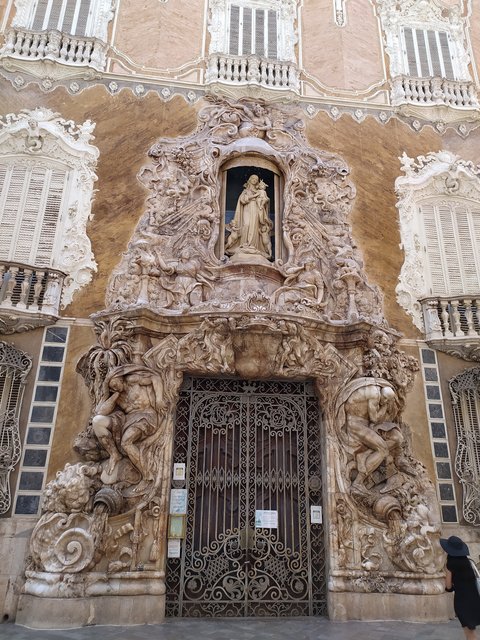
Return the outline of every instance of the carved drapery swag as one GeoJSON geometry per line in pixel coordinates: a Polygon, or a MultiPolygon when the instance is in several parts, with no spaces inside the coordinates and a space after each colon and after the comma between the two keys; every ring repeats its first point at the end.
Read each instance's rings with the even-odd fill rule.
{"type": "Polygon", "coordinates": [[[69,594],[73,596],[108,593],[112,579],[117,593],[151,593],[163,584],[175,409],[184,372],[200,375],[230,375],[245,378],[314,379],[322,408],[327,462],[330,466],[327,509],[332,569],[329,584],[334,591],[438,593],[444,590],[440,577],[439,518],[434,489],[422,465],[412,457],[408,447],[408,429],[400,417],[418,364],[395,347],[398,337],[385,325],[378,291],[368,284],[347,220],[355,192],[342,159],[308,147],[295,110],[246,102],[211,102],[199,115],[200,125],[194,135],[178,140],[162,140],[150,149],[151,163],[139,175],[150,191],[146,210],[109,285],[106,311],[95,318],[98,341],[78,363],[92,397],[92,423],[76,439],[75,448],[85,462],[66,467],[47,488],[44,512],[32,536],[32,563],[27,573],[26,593],[59,597],[66,592],[62,574],[69,574],[69,594]],[[219,174],[223,163],[246,150],[267,155],[282,171],[285,184],[283,222],[284,257],[271,265],[233,262],[214,253],[220,227],[219,174]],[[143,578],[132,586],[132,575],[141,569],[143,578]]]}

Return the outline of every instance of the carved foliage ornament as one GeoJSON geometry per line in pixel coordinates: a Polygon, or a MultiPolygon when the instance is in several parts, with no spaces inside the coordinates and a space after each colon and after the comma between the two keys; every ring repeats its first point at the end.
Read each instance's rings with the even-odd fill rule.
{"type": "Polygon", "coordinates": [[[470,162],[464,161],[448,151],[441,151],[412,159],[404,153],[400,160],[405,175],[396,179],[395,186],[398,197],[397,207],[399,212],[401,243],[405,256],[396,290],[398,302],[411,316],[415,325],[422,331],[424,327],[420,300],[430,294],[429,289],[431,285],[425,278],[426,269],[425,244],[421,218],[419,212],[419,206],[422,202],[431,201],[441,202],[443,200],[453,201],[462,199],[477,203],[480,199],[480,169],[470,162]]]}
{"type": "Polygon", "coordinates": [[[0,119],[0,163],[10,165],[23,165],[49,168],[61,166],[71,175],[70,186],[59,217],[56,246],[53,251],[51,267],[67,273],[62,294],[62,307],[66,307],[72,300],[74,293],[90,281],[96,265],[86,230],[87,223],[91,216],[91,206],[93,191],[93,185],[96,179],[95,168],[99,153],[97,148],[91,144],[95,124],[88,120],[81,125],[76,125],[73,121],[64,119],[46,108],[38,108],[32,111],[23,110],[18,114],[8,114],[0,119]]]}

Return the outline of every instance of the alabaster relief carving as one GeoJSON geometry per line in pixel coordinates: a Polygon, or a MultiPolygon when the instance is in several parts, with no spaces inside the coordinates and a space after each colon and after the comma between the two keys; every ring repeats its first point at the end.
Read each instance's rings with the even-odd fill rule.
{"type": "MultiPolygon", "coordinates": [[[[329,461],[326,509],[330,552],[329,588],[333,591],[420,593],[443,593],[438,512],[434,488],[423,466],[411,456],[408,427],[402,420],[402,411],[418,365],[397,348],[398,336],[385,325],[378,292],[368,284],[347,221],[354,193],[345,164],[336,156],[319,152],[307,146],[296,111],[258,105],[256,111],[271,126],[262,129],[249,117],[254,105],[213,101],[200,113],[200,128],[188,138],[158,141],[150,151],[151,162],[140,174],[150,191],[146,210],[108,287],[107,310],[94,318],[98,341],[77,364],[92,397],[92,420],[75,440],[75,449],[83,461],[65,468],[47,488],[43,513],[32,538],[32,562],[27,571],[26,593],[54,597],[85,595],[163,593],[169,499],[176,408],[184,373],[202,376],[234,376],[243,379],[314,379],[322,412],[325,459],[329,461]],[[224,256],[214,254],[221,223],[219,175],[224,161],[247,150],[267,155],[283,173],[285,187],[282,229],[284,254],[274,261],[236,246],[224,256]],[[236,263],[236,251],[246,254],[236,263]]],[[[251,212],[256,223],[265,197],[261,192],[251,212]]],[[[263,244],[255,223],[256,239],[263,244]]],[[[262,190],[255,179],[253,191],[262,190]]]]}
{"type": "MultiPolygon", "coordinates": [[[[50,266],[66,274],[61,295],[61,307],[66,307],[72,300],[74,293],[90,281],[96,265],[86,230],[87,223],[91,216],[91,206],[93,191],[93,185],[96,179],[95,168],[99,153],[97,148],[91,144],[95,125],[88,120],[80,126],[43,107],[33,110],[23,110],[18,114],[9,114],[0,119],[0,161],[6,164],[49,167],[54,166],[52,160],[69,171],[71,175],[71,184],[64,196],[65,202],[59,216],[56,240],[50,266]]],[[[54,295],[52,282],[52,289],[48,295],[54,295]]]]}
{"type": "MultiPolygon", "coordinates": [[[[414,323],[420,330],[424,330],[424,319],[420,300],[432,294],[430,290],[431,283],[427,282],[425,278],[426,268],[422,221],[419,214],[418,207],[421,202],[434,200],[438,202],[455,198],[478,202],[480,198],[480,170],[470,162],[464,161],[450,152],[444,150],[439,152],[433,152],[415,159],[410,158],[404,153],[400,159],[402,171],[406,174],[396,179],[395,186],[398,197],[397,207],[399,212],[401,243],[405,256],[396,290],[398,303],[410,314],[414,323]]],[[[432,322],[438,322],[438,314],[432,322]]],[[[428,328],[434,330],[435,326],[428,328]]]]}
{"type": "Polygon", "coordinates": [[[110,310],[128,309],[141,305],[175,314],[188,312],[238,308],[239,298],[256,290],[269,299],[272,309],[285,306],[299,314],[318,317],[319,311],[329,321],[342,324],[361,319],[382,322],[380,292],[366,282],[361,257],[353,242],[348,225],[348,216],[355,190],[348,176],[348,169],[340,159],[331,154],[320,153],[305,144],[302,121],[289,108],[271,107],[245,100],[234,103],[226,100],[212,103],[201,111],[199,129],[188,138],[160,141],[149,150],[153,162],[142,170],[140,179],[150,191],[146,210],[119,266],[111,277],[106,302],[110,310]],[[216,255],[214,251],[224,213],[221,209],[219,173],[223,164],[249,146],[254,153],[266,155],[283,173],[285,182],[282,227],[273,231],[283,239],[283,258],[272,259],[272,223],[268,217],[268,199],[265,188],[254,169],[239,197],[234,219],[226,228],[225,255],[216,255]],[[240,278],[231,271],[228,281],[225,276],[239,262],[266,266],[260,277],[258,269],[245,270],[240,278]],[[235,278],[246,290],[233,285],[235,278]]]}
{"type": "Polygon", "coordinates": [[[421,29],[443,31],[450,34],[457,79],[470,80],[470,74],[468,68],[469,61],[465,27],[465,20],[460,4],[446,6],[439,0],[403,0],[399,2],[395,0],[376,0],[377,11],[385,34],[386,46],[386,51],[390,59],[390,73],[391,77],[408,74],[401,36],[401,28],[406,26],[421,29]]]}

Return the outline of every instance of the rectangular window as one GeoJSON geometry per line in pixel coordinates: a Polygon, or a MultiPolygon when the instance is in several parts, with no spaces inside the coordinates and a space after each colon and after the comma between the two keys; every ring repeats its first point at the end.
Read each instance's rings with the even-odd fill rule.
{"type": "Polygon", "coordinates": [[[32,30],[38,31],[49,30],[56,30],[73,35],[84,36],[88,35],[87,30],[88,21],[92,8],[93,0],[38,0],[36,8],[34,13],[32,25],[32,30]]]}
{"type": "Polygon", "coordinates": [[[473,294],[477,294],[480,280],[480,208],[453,199],[449,201],[420,203],[420,211],[423,223],[424,235],[430,284],[429,288],[432,295],[445,296],[455,296],[473,294]]]}
{"type": "Polygon", "coordinates": [[[405,63],[408,75],[416,77],[442,77],[452,80],[456,80],[453,64],[453,55],[451,49],[449,35],[443,31],[409,28],[411,27],[404,27],[403,32],[405,63]]]}
{"type": "Polygon", "coordinates": [[[25,166],[0,164],[0,227],[3,231],[0,235],[0,259],[37,266],[50,266],[52,257],[59,218],[67,182],[67,170],[51,169],[39,166],[29,167],[25,166]]]}
{"type": "Polygon", "coordinates": [[[277,41],[278,37],[277,12],[273,10],[246,7],[237,5],[230,5],[229,32],[229,54],[237,56],[247,56],[255,54],[265,58],[277,59],[277,41]]]}

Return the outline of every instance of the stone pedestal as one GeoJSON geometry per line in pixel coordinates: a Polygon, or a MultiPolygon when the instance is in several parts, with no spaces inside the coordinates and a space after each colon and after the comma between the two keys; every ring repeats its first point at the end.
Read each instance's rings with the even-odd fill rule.
{"type": "Polygon", "coordinates": [[[329,618],[336,621],[359,620],[396,620],[408,622],[445,622],[455,617],[453,609],[453,599],[450,594],[428,595],[421,595],[390,593],[379,593],[329,592],[329,618]]]}
{"type": "Polygon", "coordinates": [[[43,629],[65,629],[81,627],[89,625],[110,625],[127,626],[145,624],[157,624],[163,622],[165,615],[165,595],[109,596],[103,596],[83,598],[45,598],[24,594],[20,596],[16,619],[16,623],[30,628],[43,629]]]}

